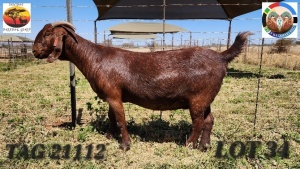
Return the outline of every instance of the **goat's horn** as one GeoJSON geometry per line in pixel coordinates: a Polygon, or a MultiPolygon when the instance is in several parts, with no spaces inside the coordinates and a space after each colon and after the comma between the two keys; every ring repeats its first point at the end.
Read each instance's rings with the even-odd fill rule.
{"type": "Polygon", "coordinates": [[[74,32],[75,30],[76,29],[74,25],[66,21],[60,21],[52,23],[52,26],[55,27],[61,25],[65,25],[72,29],[74,32]]]}

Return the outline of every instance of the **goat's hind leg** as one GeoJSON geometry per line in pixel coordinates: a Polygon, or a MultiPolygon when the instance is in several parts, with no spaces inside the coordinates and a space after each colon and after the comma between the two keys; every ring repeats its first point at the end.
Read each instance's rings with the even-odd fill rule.
{"type": "Polygon", "coordinates": [[[202,151],[207,151],[208,148],[209,150],[210,144],[210,137],[214,122],[214,118],[211,112],[211,110],[210,106],[205,110],[204,115],[204,124],[201,138],[199,146],[199,149],[202,151]]]}
{"type": "Polygon", "coordinates": [[[197,142],[200,135],[203,129],[204,119],[204,111],[206,106],[202,104],[204,103],[198,100],[199,99],[195,99],[191,101],[190,102],[190,113],[192,120],[192,132],[189,137],[186,143],[186,146],[190,147],[191,146],[194,148],[198,147],[197,146],[197,142]]]}
{"type": "Polygon", "coordinates": [[[110,123],[109,126],[106,136],[109,140],[110,139],[117,136],[117,135],[119,131],[118,129],[115,115],[111,107],[111,105],[109,108],[108,115],[110,123]]]}

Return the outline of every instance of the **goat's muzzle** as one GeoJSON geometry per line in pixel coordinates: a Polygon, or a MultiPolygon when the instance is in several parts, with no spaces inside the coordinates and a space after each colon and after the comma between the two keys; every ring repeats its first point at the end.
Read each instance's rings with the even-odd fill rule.
{"type": "Polygon", "coordinates": [[[37,50],[33,48],[32,51],[33,54],[35,58],[39,59],[43,59],[42,55],[40,54],[42,53],[37,50]]]}

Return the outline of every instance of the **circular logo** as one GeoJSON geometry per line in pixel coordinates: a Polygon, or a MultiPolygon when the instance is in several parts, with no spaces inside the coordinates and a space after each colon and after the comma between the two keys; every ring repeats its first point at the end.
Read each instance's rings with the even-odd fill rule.
{"type": "Polygon", "coordinates": [[[281,2],[279,3],[274,3],[268,6],[264,11],[262,18],[263,26],[265,31],[270,35],[277,38],[283,38],[289,36],[296,29],[297,19],[297,15],[295,11],[290,5],[286,3],[281,2]]]}
{"type": "Polygon", "coordinates": [[[22,27],[28,24],[30,20],[30,15],[29,11],[25,8],[20,6],[15,6],[11,7],[6,10],[5,11],[3,15],[3,21],[8,25],[12,27],[17,28],[22,27]]]}

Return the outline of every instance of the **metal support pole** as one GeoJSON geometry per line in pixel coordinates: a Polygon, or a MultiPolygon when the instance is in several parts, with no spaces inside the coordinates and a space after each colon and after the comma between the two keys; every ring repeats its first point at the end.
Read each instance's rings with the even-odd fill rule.
{"type": "Polygon", "coordinates": [[[192,44],[192,32],[190,32],[190,43],[189,45],[191,48],[192,44]]]}
{"type": "Polygon", "coordinates": [[[180,47],[182,48],[183,44],[182,41],[183,43],[182,37],[183,39],[182,31],[181,33],[181,42],[180,47]]]}
{"type": "MultiPolygon", "coordinates": [[[[70,62],[69,64],[70,72],[70,85],[71,99],[71,103],[72,121],[72,127],[74,127],[75,129],[76,123],[76,98],[75,81],[75,66],[74,64],[70,62]]],[[[72,23],[72,0],[66,0],[67,14],[67,21],[71,23],[72,23]]]]}
{"type": "MultiPolygon", "coordinates": [[[[163,0],[163,35],[162,44],[163,42],[162,47],[162,51],[166,50],[165,49],[165,21],[166,7],[166,0],[163,0]]],[[[162,119],[162,111],[160,111],[160,119],[162,119]]]]}
{"type": "Polygon", "coordinates": [[[162,39],[163,43],[162,46],[163,44],[162,49],[164,52],[165,48],[165,21],[166,7],[166,0],[163,0],[163,41],[162,39]]]}
{"type": "Polygon", "coordinates": [[[97,20],[95,20],[94,23],[94,43],[97,44],[97,28],[96,24],[97,20]]]}
{"type": "Polygon", "coordinates": [[[174,47],[174,33],[172,33],[172,50],[174,47]]]}
{"type": "Polygon", "coordinates": [[[102,42],[106,42],[106,31],[104,29],[103,37],[104,35],[103,39],[104,37],[104,41],[102,42]]]}
{"type": "Polygon", "coordinates": [[[231,25],[232,19],[229,19],[229,23],[228,34],[227,49],[229,49],[230,44],[231,30],[231,25]]]}

